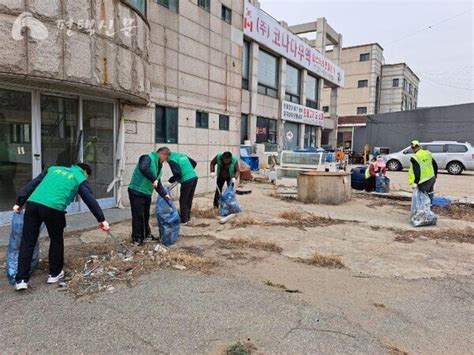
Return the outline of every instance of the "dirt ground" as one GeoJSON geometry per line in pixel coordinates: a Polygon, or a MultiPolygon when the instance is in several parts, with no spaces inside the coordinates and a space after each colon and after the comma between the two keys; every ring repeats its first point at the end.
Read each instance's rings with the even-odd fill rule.
{"type": "MultiPolygon", "coordinates": [[[[273,184],[249,183],[244,186],[252,190],[251,194],[238,197],[244,213],[222,226],[212,210],[212,195],[195,198],[195,214],[207,218],[194,218],[192,225],[182,227],[180,240],[164,254],[153,252],[154,242],[139,250],[134,248],[135,255],[130,267],[121,267],[126,261],[110,264],[117,246],[111,240],[106,241],[102,232],[97,230],[69,235],[66,239],[66,269],[70,280],[79,277],[99,260],[105,260],[99,266],[103,275],[113,275],[102,281],[101,287],[91,291],[106,293],[123,286],[133,287],[142,276],[162,268],[197,271],[203,273],[244,280],[254,285],[294,295],[296,301],[309,305],[324,305],[366,328],[383,343],[387,352],[444,353],[451,348],[453,353],[469,353],[473,345],[469,338],[470,328],[460,331],[454,324],[457,320],[445,319],[442,332],[447,332],[448,340],[415,328],[410,316],[399,309],[399,304],[409,302],[414,292],[413,283],[419,280],[460,280],[471,285],[474,268],[474,208],[463,206],[440,211],[438,224],[434,227],[412,228],[409,223],[409,202],[378,197],[367,194],[356,194],[349,203],[337,206],[303,204],[294,200],[278,196],[273,184]],[[390,325],[390,317],[401,317],[407,329],[398,333],[390,325]]],[[[112,225],[114,234],[126,241],[131,233],[129,221],[112,225]]],[[[434,316],[435,311],[426,304],[426,318],[417,323],[422,323],[434,316]]],[[[472,307],[472,293],[464,294],[462,302],[472,307]]],[[[76,293],[71,280],[69,293],[74,297],[81,296],[89,292],[76,293]]],[[[223,349],[221,344],[209,353],[222,353],[223,349]]],[[[44,262],[40,272],[43,278],[47,267],[44,262]]],[[[74,285],[83,291],[87,288],[82,284],[74,285]]],[[[154,231],[157,223],[152,217],[154,231]]],[[[47,245],[42,246],[43,256],[47,245]]]]}

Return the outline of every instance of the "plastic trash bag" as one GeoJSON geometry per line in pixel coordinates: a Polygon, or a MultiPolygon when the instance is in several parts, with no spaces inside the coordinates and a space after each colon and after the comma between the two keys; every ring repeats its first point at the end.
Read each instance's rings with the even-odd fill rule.
{"type": "Polygon", "coordinates": [[[410,219],[411,223],[414,227],[436,225],[437,221],[437,216],[432,212],[431,207],[431,202],[429,197],[426,193],[421,191],[416,187],[412,195],[411,214],[410,219]]]}
{"type": "Polygon", "coordinates": [[[242,212],[242,211],[238,203],[236,198],[236,194],[233,186],[231,185],[227,187],[227,188],[222,194],[220,198],[220,207],[219,212],[220,216],[225,217],[231,214],[238,213],[242,212]]]}
{"type": "MultiPolygon", "coordinates": [[[[10,284],[13,285],[15,282],[15,277],[17,273],[18,265],[18,258],[24,222],[24,212],[23,210],[19,213],[13,213],[11,225],[11,232],[7,251],[6,266],[6,270],[8,279],[10,284]]],[[[33,255],[31,266],[31,272],[38,266],[39,262],[39,237],[36,245],[34,250],[33,255]]],[[[44,227],[44,225],[41,225],[40,232],[44,227]]]]}
{"type": "MultiPolygon", "coordinates": [[[[174,244],[178,239],[180,230],[180,226],[181,220],[178,212],[172,201],[168,201],[158,195],[156,210],[156,215],[159,227],[159,232],[161,244],[168,246],[174,244]]],[[[165,189],[168,195],[169,191],[165,189]]]]}
{"type": "Polygon", "coordinates": [[[379,193],[389,193],[390,191],[390,180],[388,177],[384,176],[376,176],[376,187],[375,191],[379,193]]]}

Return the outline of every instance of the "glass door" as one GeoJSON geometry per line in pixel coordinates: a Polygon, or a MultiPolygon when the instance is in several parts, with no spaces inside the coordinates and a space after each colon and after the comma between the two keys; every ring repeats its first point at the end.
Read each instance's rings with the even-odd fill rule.
{"type": "MultiPolygon", "coordinates": [[[[82,101],[83,133],[83,161],[91,166],[92,170],[92,176],[88,179],[94,194],[102,208],[113,207],[115,203],[114,194],[114,189],[107,193],[107,188],[114,178],[114,135],[115,105],[111,102],[104,102],[85,99],[82,101]]],[[[84,204],[81,209],[88,209],[84,204]]]]}
{"type": "Polygon", "coordinates": [[[31,93],[0,89],[0,224],[9,223],[11,219],[11,210],[15,202],[17,191],[32,178],[32,131],[31,108],[31,93]]]}
{"type": "MultiPolygon", "coordinates": [[[[69,166],[80,160],[80,136],[78,133],[78,119],[79,115],[78,104],[78,99],[51,95],[41,95],[40,99],[41,113],[41,144],[42,170],[54,165],[69,166]]],[[[67,209],[68,212],[78,212],[80,207],[77,199],[67,209]]]]}
{"type": "Polygon", "coordinates": [[[296,123],[289,122],[285,122],[284,125],[284,150],[294,150],[298,147],[299,137],[299,125],[296,123]]]}

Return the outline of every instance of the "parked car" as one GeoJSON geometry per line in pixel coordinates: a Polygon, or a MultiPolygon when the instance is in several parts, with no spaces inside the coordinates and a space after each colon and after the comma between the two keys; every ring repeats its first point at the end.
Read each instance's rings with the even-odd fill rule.
{"type": "MultiPolygon", "coordinates": [[[[462,143],[454,141],[432,141],[434,142],[420,143],[422,148],[431,152],[438,165],[438,169],[447,170],[449,174],[457,175],[462,173],[465,170],[474,170],[474,149],[470,143],[462,143]]],[[[387,168],[391,171],[399,171],[410,166],[410,159],[413,154],[411,147],[407,147],[401,151],[391,154],[385,155],[384,158],[387,168]]]]}

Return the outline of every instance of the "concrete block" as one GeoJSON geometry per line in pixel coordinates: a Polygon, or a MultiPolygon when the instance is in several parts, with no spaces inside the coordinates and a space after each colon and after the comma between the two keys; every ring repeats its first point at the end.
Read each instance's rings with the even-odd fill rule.
{"type": "Polygon", "coordinates": [[[97,36],[94,41],[95,49],[94,61],[95,65],[95,79],[97,84],[104,85],[109,85],[113,87],[117,87],[116,66],[116,61],[117,49],[115,45],[110,41],[97,36]]]}
{"type": "Polygon", "coordinates": [[[59,79],[63,79],[63,50],[62,48],[63,38],[62,34],[57,27],[47,24],[44,25],[48,28],[49,36],[44,40],[39,42],[33,41],[29,41],[28,48],[28,52],[29,64],[28,73],[34,75],[49,77],[59,79]]]}
{"type": "Polygon", "coordinates": [[[35,15],[41,18],[57,19],[62,17],[61,0],[50,0],[46,1],[42,0],[28,0],[28,10],[35,15]]]}
{"type": "Polygon", "coordinates": [[[214,98],[222,99],[222,100],[226,99],[228,91],[228,88],[224,85],[217,83],[213,82],[209,82],[209,96],[213,97],[214,98]]]}
{"type": "Polygon", "coordinates": [[[218,33],[212,32],[211,30],[210,35],[210,47],[220,51],[222,51],[223,45],[223,40],[222,36],[218,33]]]}
{"type": "Polygon", "coordinates": [[[220,143],[219,140],[219,130],[211,129],[209,131],[209,145],[217,145],[220,143]]]}
{"type": "Polygon", "coordinates": [[[0,3],[0,12],[3,13],[9,13],[16,14],[21,12],[25,10],[25,5],[23,1],[13,0],[2,0],[0,3]]]}
{"type": "Polygon", "coordinates": [[[1,43],[0,58],[0,71],[23,73],[25,73],[27,68],[26,53],[26,43],[27,39],[25,38],[19,41],[14,40],[11,34],[13,21],[15,20],[15,16],[0,14],[0,39],[1,43]]]}
{"type": "Polygon", "coordinates": [[[197,128],[180,126],[179,129],[178,140],[179,144],[191,144],[195,143],[197,135],[197,128]]]}
{"type": "Polygon", "coordinates": [[[97,29],[99,34],[106,35],[109,37],[114,38],[113,34],[116,30],[115,7],[115,0],[99,0],[94,2],[95,4],[94,15],[95,13],[95,21],[97,25],[97,29]],[[99,24],[103,24],[102,28],[99,29],[99,24]]]}
{"type": "Polygon", "coordinates": [[[207,96],[209,92],[208,89],[208,81],[204,79],[191,75],[187,74],[183,72],[178,73],[179,80],[179,84],[178,89],[188,91],[202,95],[207,96]]]}
{"type": "MultiPolygon", "coordinates": [[[[126,164],[132,164],[133,168],[137,164],[138,160],[141,155],[148,154],[154,150],[154,144],[141,142],[131,142],[130,138],[134,135],[126,134],[125,138],[126,140],[126,164]]],[[[125,181],[130,181],[129,179],[125,181]]]]}
{"type": "Polygon", "coordinates": [[[179,69],[178,60],[178,52],[168,48],[166,48],[165,51],[165,63],[166,67],[172,69],[177,70],[179,69]]]}
{"type": "Polygon", "coordinates": [[[134,120],[138,122],[146,123],[150,124],[154,124],[154,116],[155,110],[154,103],[150,105],[145,107],[140,106],[124,105],[122,109],[122,115],[127,119],[134,120]]]}
{"type": "Polygon", "coordinates": [[[195,127],[196,117],[196,111],[193,109],[188,109],[181,107],[179,109],[179,126],[181,130],[181,127],[195,127]]]}
{"type": "Polygon", "coordinates": [[[210,64],[209,71],[209,79],[213,81],[217,82],[221,84],[225,84],[226,78],[226,72],[224,69],[211,65],[210,64]]]}
{"type": "MultiPolygon", "coordinates": [[[[76,31],[72,36],[65,36],[65,75],[68,80],[75,80],[83,82],[92,82],[92,55],[91,47],[93,38],[87,34],[83,34],[76,31]]],[[[93,82],[96,83],[96,78],[93,82]]]]}
{"type": "Polygon", "coordinates": [[[150,42],[156,44],[163,46],[165,45],[165,31],[164,27],[155,23],[151,22],[150,25],[151,28],[150,33],[150,42]]]}
{"type": "Polygon", "coordinates": [[[207,162],[208,151],[208,147],[207,143],[203,144],[195,144],[189,145],[183,144],[178,146],[178,151],[187,155],[197,161],[198,163],[207,162]]]}
{"type": "Polygon", "coordinates": [[[175,31],[168,28],[166,28],[165,31],[165,46],[169,49],[176,50],[174,51],[179,51],[180,49],[179,37],[178,32],[175,31]]]}
{"type": "MultiPolygon", "coordinates": [[[[203,61],[208,62],[210,59],[210,51],[209,47],[187,37],[182,35],[179,36],[180,48],[179,46],[180,54],[185,54],[192,57],[197,58],[203,61]]],[[[211,54],[211,63],[212,61],[212,52],[211,54]]],[[[215,51],[219,54],[221,52],[215,51]]],[[[218,66],[220,64],[214,64],[218,66]]]]}
{"type": "Polygon", "coordinates": [[[226,59],[225,54],[218,50],[211,48],[208,49],[210,57],[210,58],[209,62],[213,65],[221,68],[226,69],[226,59]]]}
{"type": "Polygon", "coordinates": [[[165,47],[156,44],[152,42],[151,44],[150,42],[149,53],[149,62],[161,65],[165,65],[165,47]]]}
{"type": "Polygon", "coordinates": [[[147,39],[149,34],[149,30],[148,27],[139,15],[135,15],[136,17],[136,42],[137,49],[142,53],[146,53],[148,45],[148,43],[147,39]]]}
{"type": "MultiPolygon", "coordinates": [[[[68,1],[64,2],[65,8],[65,16],[64,18],[69,20],[72,19],[76,24],[80,21],[84,22],[85,21],[89,21],[92,19],[91,8],[91,0],[75,0],[73,1],[68,1]]],[[[99,28],[95,25],[95,29],[99,28]]]]}
{"type": "Polygon", "coordinates": [[[117,75],[117,81],[119,86],[122,90],[131,91],[132,89],[132,67],[133,63],[132,58],[132,54],[130,51],[120,47],[118,47],[117,54],[117,66],[118,70],[117,75]]]}
{"type": "MultiPolygon", "coordinates": [[[[128,134],[127,137],[127,142],[134,143],[146,143],[144,142],[154,143],[155,139],[154,122],[153,123],[147,122],[138,122],[138,120],[136,124],[137,128],[137,134],[128,134]]],[[[134,116],[131,120],[135,120],[134,116]]]]}
{"type": "Polygon", "coordinates": [[[179,81],[179,75],[178,71],[170,69],[167,68],[165,73],[166,83],[166,87],[167,89],[171,87],[172,88],[179,88],[178,79],[179,81]]]}
{"type": "Polygon", "coordinates": [[[178,59],[179,57],[179,68],[181,72],[184,72],[201,78],[208,79],[209,75],[209,64],[198,59],[187,56],[188,55],[179,54],[178,59]]]}
{"type": "Polygon", "coordinates": [[[115,27],[118,34],[117,39],[120,44],[130,48],[132,47],[132,37],[135,36],[136,30],[133,30],[133,36],[126,32],[121,30],[131,25],[133,26],[137,24],[134,22],[130,22],[131,20],[135,20],[135,15],[130,8],[124,5],[119,2],[116,2],[117,14],[117,20],[118,22],[115,27]]]}
{"type": "Polygon", "coordinates": [[[149,77],[151,82],[152,88],[155,87],[163,87],[164,89],[165,81],[165,68],[163,65],[151,64],[150,67],[150,73],[149,77]]]}
{"type": "Polygon", "coordinates": [[[209,45],[209,29],[203,26],[199,25],[199,23],[207,23],[203,21],[196,22],[192,21],[185,17],[179,17],[179,25],[180,33],[202,44],[209,45]]]}
{"type": "Polygon", "coordinates": [[[139,94],[143,94],[146,93],[145,82],[145,70],[144,61],[141,57],[137,55],[133,55],[133,72],[132,70],[133,76],[133,90],[139,94]]]}

